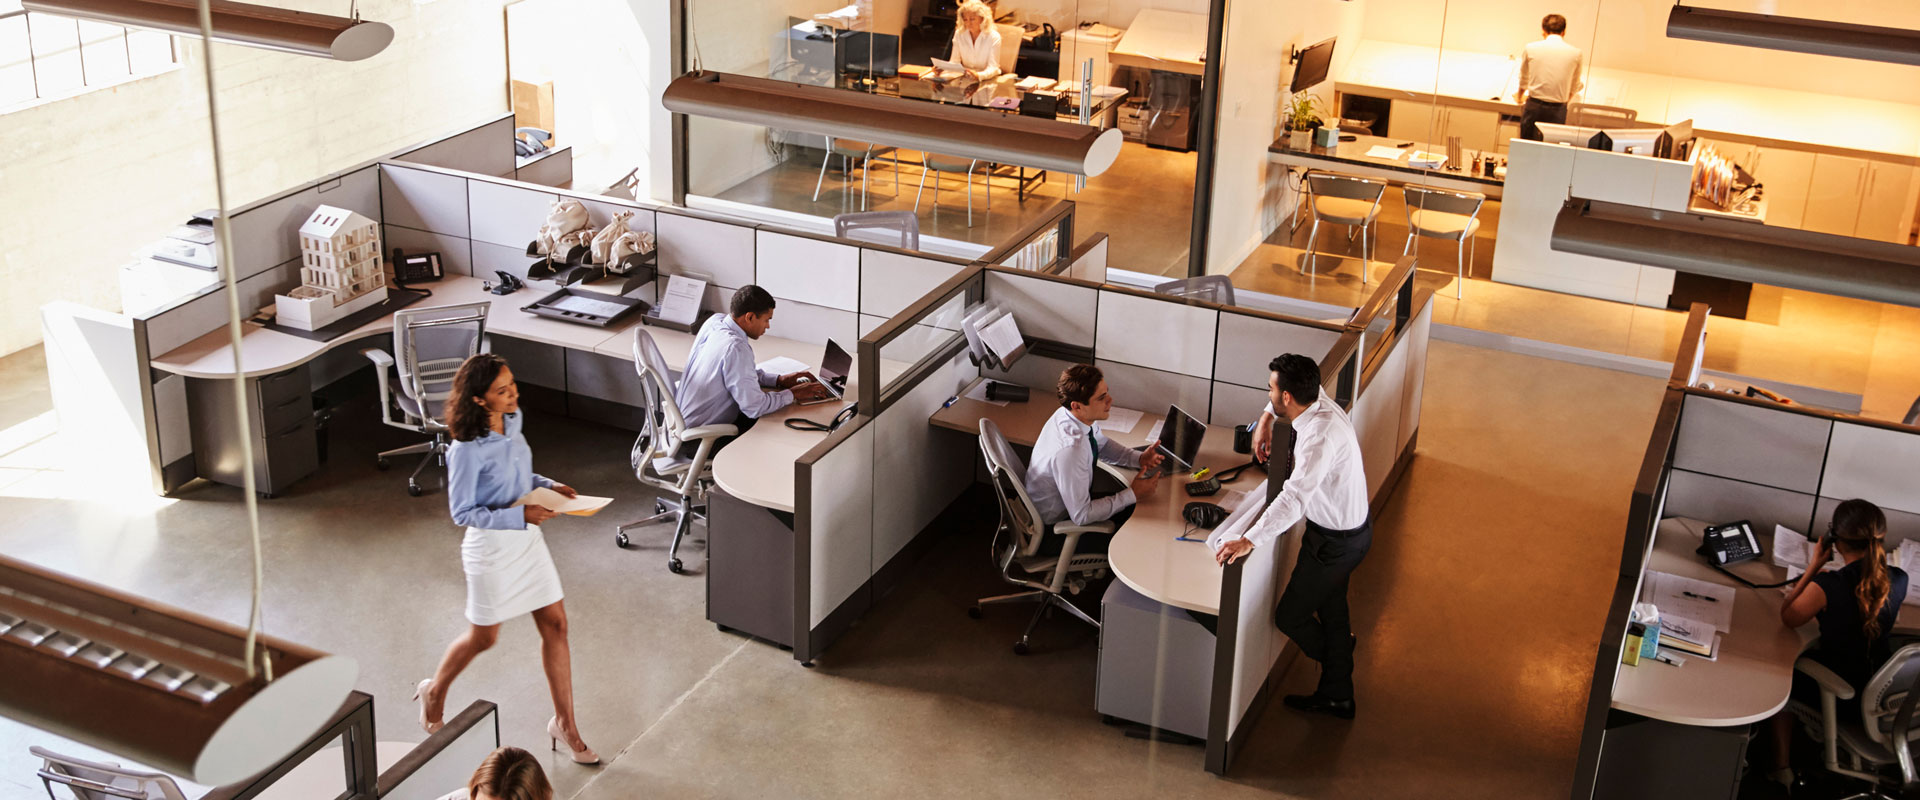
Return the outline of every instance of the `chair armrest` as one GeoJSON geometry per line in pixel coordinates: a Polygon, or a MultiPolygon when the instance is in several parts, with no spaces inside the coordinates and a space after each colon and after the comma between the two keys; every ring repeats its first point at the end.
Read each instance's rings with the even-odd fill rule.
{"type": "Polygon", "coordinates": [[[693,441],[737,435],[738,431],[737,426],[729,424],[715,424],[687,429],[680,434],[679,439],[683,441],[693,441]]]}
{"type": "Polygon", "coordinates": [[[1810,658],[1802,657],[1795,662],[1794,669],[1816,680],[1824,694],[1830,694],[1840,700],[1852,699],[1855,695],[1855,689],[1830,669],[1810,658]]]}
{"type": "Polygon", "coordinates": [[[360,351],[362,355],[367,357],[378,367],[383,370],[394,365],[395,361],[392,356],[387,353],[383,350],[376,348],[370,348],[360,351]]]}
{"type": "Polygon", "coordinates": [[[1912,751],[1913,718],[1917,702],[1920,698],[1920,687],[1909,689],[1893,720],[1889,741],[1890,748],[1894,750],[1902,774],[1903,795],[1907,797],[1920,796],[1920,771],[1916,767],[1912,751]]]}
{"type": "Polygon", "coordinates": [[[1087,533],[1113,533],[1115,528],[1111,520],[1106,520],[1082,525],[1076,525],[1068,523],[1056,524],[1053,528],[1053,533],[1063,535],[1071,535],[1076,536],[1087,533]]]}
{"type": "Polygon", "coordinates": [[[395,361],[392,356],[383,350],[376,348],[370,348],[359,351],[376,365],[376,376],[383,423],[392,426],[397,426],[393,415],[394,401],[390,374],[394,371],[395,361]]]}

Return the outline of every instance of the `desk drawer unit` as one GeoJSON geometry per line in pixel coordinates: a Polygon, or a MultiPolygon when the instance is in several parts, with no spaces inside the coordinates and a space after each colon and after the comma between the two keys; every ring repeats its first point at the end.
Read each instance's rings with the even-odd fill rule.
{"type": "Polygon", "coordinates": [[[1102,714],[1202,739],[1207,737],[1216,636],[1184,609],[1158,603],[1115,579],[1103,596],[1095,707],[1102,714]]]}
{"type": "Polygon", "coordinates": [[[308,368],[304,366],[246,381],[246,400],[249,423],[245,436],[252,449],[252,462],[247,462],[241,433],[234,425],[238,412],[230,380],[188,379],[188,401],[197,476],[232,486],[244,486],[246,469],[253,470],[257,491],[270,496],[284,492],[292,483],[318,470],[318,452],[308,368]]]}
{"type": "Polygon", "coordinates": [[[793,515],[774,511],[731,496],[717,486],[709,493],[707,618],[718,625],[790,648],[794,643],[794,538],[793,515]]]}

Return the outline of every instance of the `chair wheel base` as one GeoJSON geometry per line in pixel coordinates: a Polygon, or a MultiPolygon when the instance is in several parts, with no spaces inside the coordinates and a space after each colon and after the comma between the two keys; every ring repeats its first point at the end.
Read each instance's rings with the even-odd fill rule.
{"type": "Polygon", "coordinates": [[[410,482],[407,488],[408,495],[414,497],[419,497],[423,495],[424,491],[422,487],[416,483],[412,483],[410,482]]]}
{"type": "Polygon", "coordinates": [[[1017,655],[1023,656],[1027,655],[1031,652],[1028,642],[1023,641],[1014,643],[1012,648],[1013,652],[1017,655]]]}
{"type": "Polygon", "coordinates": [[[967,608],[967,614],[969,618],[976,620],[983,619],[983,611],[977,606],[967,608]]]}
{"type": "Polygon", "coordinates": [[[683,562],[679,559],[676,558],[669,561],[668,566],[669,571],[675,574],[680,574],[684,572],[683,562]]]}
{"type": "Polygon", "coordinates": [[[621,533],[616,533],[615,540],[616,546],[622,549],[626,549],[630,547],[630,541],[628,536],[623,532],[621,533]]]}
{"type": "Polygon", "coordinates": [[[389,470],[392,465],[390,460],[383,457],[381,457],[376,459],[376,469],[383,471],[389,470]]]}

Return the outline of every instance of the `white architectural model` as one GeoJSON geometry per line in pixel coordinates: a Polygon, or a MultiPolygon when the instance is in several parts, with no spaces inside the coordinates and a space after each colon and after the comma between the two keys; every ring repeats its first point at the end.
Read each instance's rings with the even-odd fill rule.
{"type": "Polygon", "coordinates": [[[382,302],[387,294],[381,259],[381,242],[376,222],[355,212],[322,204],[299,229],[302,284],[287,295],[275,296],[276,320],[281,325],[310,331],[322,328],[357,311],[382,302]]]}

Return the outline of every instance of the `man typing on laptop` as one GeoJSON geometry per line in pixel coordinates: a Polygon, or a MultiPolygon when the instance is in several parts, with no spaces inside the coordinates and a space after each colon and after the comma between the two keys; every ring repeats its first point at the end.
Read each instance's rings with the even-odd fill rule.
{"type": "MultiPolygon", "coordinates": [[[[1097,423],[1109,416],[1114,403],[1100,369],[1081,363],[1064,370],[1056,386],[1062,408],[1056,410],[1044,426],[1036,442],[1025,482],[1042,522],[1049,527],[1068,520],[1077,525],[1109,520],[1117,526],[1129,518],[1138,497],[1151,494],[1160,480],[1154,471],[1164,457],[1159,451],[1136,452],[1100,434],[1097,423]],[[1116,494],[1097,498],[1091,495],[1096,460],[1142,470],[1129,486],[1116,494]]],[[[1106,552],[1112,536],[1087,534],[1080,538],[1075,553],[1106,552]]],[[[1047,536],[1039,553],[1058,554],[1062,543],[1059,537],[1047,536]]]]}
{"type": "MultiPolygon", "coordinates": [[[[828,397],[826,387],[805,371],[776,376],[757,369],[750,341],[762,337],[770,327],[776,303],[771,294],[756,285],[747,285],[734,292],[727,315],[714,314],[702,327],[692,347],[684,373],[675,397],[689,427],[732,423],[744,434],[757,419],[799,401],[810,401],[828,397]]],[[[694,454],[697,442],[683,443],[680,454],[690,457],[694,454]]],[[[716,441],[715,452],[726,445],[732,437],[716,441]]]]}

